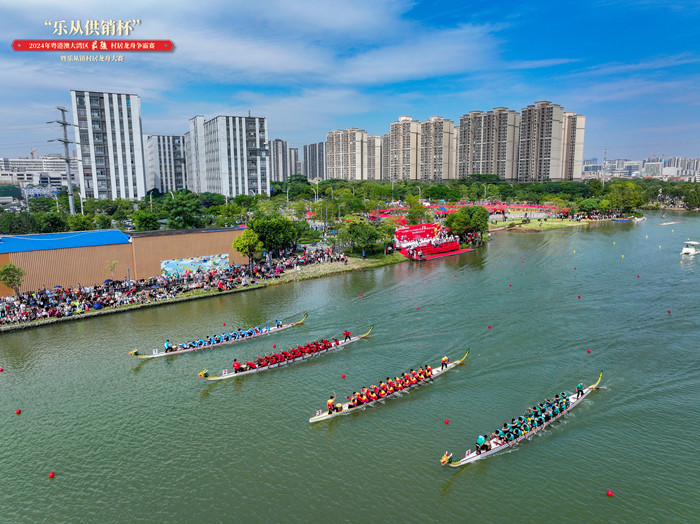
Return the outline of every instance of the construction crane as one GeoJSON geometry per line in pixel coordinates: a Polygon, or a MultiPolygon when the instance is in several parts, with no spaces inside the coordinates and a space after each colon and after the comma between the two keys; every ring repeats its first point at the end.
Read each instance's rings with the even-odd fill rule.
{"type": "Polygon", "coordinates": [[[32,159],[36,158],[34,156],[34,154],[37,150],[38,152],[38,148],[36,148],[32,150],[31,149],[30,154],[32,159]]]}

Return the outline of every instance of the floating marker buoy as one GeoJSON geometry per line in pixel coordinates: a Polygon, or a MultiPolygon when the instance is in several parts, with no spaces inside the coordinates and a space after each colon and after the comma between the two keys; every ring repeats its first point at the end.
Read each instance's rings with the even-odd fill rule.
{"type": "Polygon", "coordinates": [[[488,329],[491,329],[492,326],[490,325],[488,325],[488,329]]]}
{"type": "Polygon", "coordinates": [[[226,326],[226,324],[224,321],[223,326],[226,326]]]}
{"type": "Polygon", "coordinates": [[[591,353],[591,350],[589,349],[586,351],[589,353],[591,353]]]}
{"type": "Polygon", "coordinates": [[[5,370],[2,368],[0,368],[0,372],[3,372],[5,370]]]}
{"type": "Polygon", "coordinates": [[[606,494],[608,495],[606,496],[612,497],[613,495],[613,491],[611,490],[607,490],[606,494]]]}
{"type": "Polygon", "coordinates": [[[419,307],[415,308],[418,310],[421,308],[419,307]]]}
{"type": "Polygon", "coordinates": [[[668,314],[671,314],[671,310],[668,310],[668,314]]]}
{"type": "Polygon", "coordinates": [[[578,268],[574,267],[574,271],[575,270],[578,268]]]}
{"type": "Polygon", "coordinates": [[[577,296],[580,300],[581,296],[580,295],[577,296]]]}
{"type": "Polygon", "coordinates": [[[48,474],[49,478],[54,478],[55,474],[53,471],[48,474]]]}
{"type": "Polygon", "coordinates": [[[447,419],[445,419],[444,422],[445,424],[449,424],[449,420],[447,419]]]}
{"type": "Polygon", "coordinates": [[[363,295],[364,294],[360,294],[361,298],[363,295]]]}
{"type": "Polygon", "coordinates": [[[621,258],[624,258],[624,255],[621,255],[621,258]]]}
{"type": "Polygon", "coordinates": [[[342,374],[341,377],[342,378],[344,379],[345,378],[345,374],[342,374]]]}
{"type": "Polygon", "coordinates": [[[273,344],[273,348],[276,348],[276,344],[273,344]]]}
{"type": "Polygon", "coordinates": [[[512,287],[512,284],[509,284],[509,287],[512,287]]]}
{"type": "Polygon", "coordinates": [[[454,276],[455,277],[457,277],[456,273],[454,276]]]}
{"type": "Polygon", "coordinates": [[[637,278],[640,278],[640,275],[637,275],[637,278]]]}
{"type": "Polygon", "coordinates": [[[525,263],[524,259],[522,262],[523,263],[525,263]]]}
{"type": "Polygon", "coordinates": [[[646,235],[645,238],[648,239],[648,235],[646,235]]]}
{"type": "Polygon", "coordinates": [[[573,253],[576,253],[576,250],[573,250],[573,253]]]}
{"type": "Polygon", "coordinates": [[[16,412],[17,415],[20,415],[21,413],[21,409],[17,409],[16,412]]]}
{"type": "Polygon", "coordinates": [[[613,243],[615,246],[615,241],[613,243]]]}

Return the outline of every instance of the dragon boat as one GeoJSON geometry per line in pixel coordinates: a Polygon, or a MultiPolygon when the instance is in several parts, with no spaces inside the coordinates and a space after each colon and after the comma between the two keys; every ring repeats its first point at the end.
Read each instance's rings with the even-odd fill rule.
{"type": "Polygon", "coordinates": [[[130,351],[129,355],[138,357],[144,359],[149,359],[168,356],[178,355],[196,351],[209,349],[225,345],[229,345],[237,342],[241,342],[261,337],[266,335],[273,334],[286,329],[303,324],[309,314],[304,314],[303,318],[299,321],[282,325],[278,327],[274,327],[267,331],[261,331],[252,335],[248,335],[244,337],[225,340],[220,342],[196,347],[179,349],[167,352],[155,349],[150,353],[141,354],[137,349],[130,351]]]}
{"type": "Polygon", "coordinates": [[[352,407],[350,406],[350,402],[343,403],[341,410],[330,413],[326,410],[317,410],[316,415],[308,420],[312,423],[324,421],[338,416],[356,412],[362,409],[384,401],[388,399],[402,396],[401,393],[424,385],[431,384],[435,378],[443,375],[448,371],[463,363],[471,350],[467,349],[466,354],[459,361],[451,362],[444,368],[438,368],[439,364],[433,370],[430,379],[418,382],[414,385],[381,398],[352,407]]]}
{"type": "Polygon", "coordinates": [[[351,343],[364,338],[368,338],[374,327],[373,324],[366,333],[361,335],[352,337],[345,341],[339,341],[337,345],[333,345],[326,349],[309,354],[304,354],[298,357],[263,366],[258,366],[248,369],[242,365],[242,371],[237,372],[230,372],[226,369],[223,370],[221,375],[209,375],[206,369],[201,372],[197,375],[211,381],[222,380],[231,378],[244,376],[250,374],[258,373],[287,366],[294,363],[303,361],[334,351],[342,349],[351,343]]]}
{"type": "Polygon", "coordinates": [[[527,432],[519,437],[515,440],[509,442],[501,441],[495,438],[490,441],[492,446],[490,450],[479,453],[474,450],[469,449],[463,458],[456,460],[452,460],[452,454],[447,452],[443,455],[440,461],[441,465],[448,465],[452,467],[458,467],[478,461],[489,457],[495,454],[513,447],[519,443],[524,439],[528,439],[532,436],[542,431],[551,424],[565,415],[584,400],[592,391],[596,389],[602,378],[603,373],[602,370],[596,383],[584,389],[582,395],[575,399],[575,394],[569,394],[570,406],[542,425],[527,432]]]}

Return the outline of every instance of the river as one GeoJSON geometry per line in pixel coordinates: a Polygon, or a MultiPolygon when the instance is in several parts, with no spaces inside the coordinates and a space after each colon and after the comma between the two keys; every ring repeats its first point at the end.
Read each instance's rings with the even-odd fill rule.
{"type": "Polygon", "coordinates": [[[652,213],[644,223],[607,223],[535,234],[495,233],[492,242],[472,253],[423,263],[409,262],[372,270],[0,335],[0,439],[0,519],[7,522],[256,522],[424,522],[570,522],[697,522],[699,477],[698,348],[700,260],[678,256],[685,239],[700,240],[700,215],[667,213],[677,225],[661,226],[660,214],[652,213]],[[543,398],[596,380],[603,369],[602,386],[562,421],[514,449],[460,469],[441,467],[438,460],[446,449],[460,457],[480,433],[490,432],[543,398]],[[310,426],[308,420],[335,389],[340,398],[363,386],[429,362],[433,366],[445,354],[456,360],[472,348],[465,364],[428,385],[364,411],[310,426]],[[215,374],[238,360],[318,338],[363,333],[374,323],[372,335],[342,350],[288,368],[214,383],[196,376],[205,367],[215,374]],[[146,361],[127,356],[130,350],[161,348],[165,337],[177,342],[234,327],[261,324],[275,319],[296,320],[309,311],[306,324],[260,339],[197,353],[146,361]]]}

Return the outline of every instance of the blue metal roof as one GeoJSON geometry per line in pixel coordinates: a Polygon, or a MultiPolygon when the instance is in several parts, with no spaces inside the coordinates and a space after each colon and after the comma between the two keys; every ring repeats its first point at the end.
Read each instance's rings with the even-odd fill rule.
{"type": "Polygon", "coordinates": [[[87,231],[23,235],[12,236],[0,235],[0,253],[10,253],[57,249],[120,244],[126,244],[131,242],[131,237],[119,230],[99,230],[97,231],[87,231]]]}

